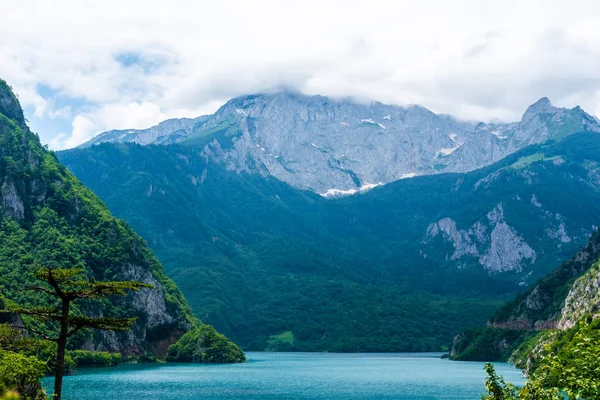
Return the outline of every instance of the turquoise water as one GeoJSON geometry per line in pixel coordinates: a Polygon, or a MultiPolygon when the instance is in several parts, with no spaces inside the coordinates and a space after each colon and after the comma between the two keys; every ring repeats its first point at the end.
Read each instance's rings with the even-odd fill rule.
{"type": "MultiPolygon", "coordinates": [[[[357,354],[301,353],[247,353],[248,362],[244,364],[228,365],[148,364],[132,364],[111,368],[83,369],[75,376],[65,377],[63,399],[68,400],[143,400],[148,399],[173,400],[220,399],[390,399],[478,399],[483,389],[484,374],[483,363],[449,361],[440,359],[441,353],[357,354]]],[[[499,363],[496,370],[508,380],[516,384],[524,384],[524,379],[520,371],[507,364],[499,363]]],[[[44,386],[51,387],[52,379],[45,379],[44,386]]]]}

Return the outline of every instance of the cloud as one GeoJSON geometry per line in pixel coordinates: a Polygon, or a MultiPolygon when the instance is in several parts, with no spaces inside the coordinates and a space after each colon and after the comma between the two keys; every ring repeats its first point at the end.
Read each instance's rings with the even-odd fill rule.
{"type": "Polygon", "coordinates": [[[72,125],[72,131],[70,134],[60,133],[53,138],[49,144],[51,148],[59,150],[74,147],[90,139],[98,132],[115,129],[136,129],[145,128],[157,124],[169,117],[163,112],[157,104],[149,102],[135,103],[137,102],[108,104],[103,106],[92,111],[76,115],[73,120],[72,125]]]}
{"type": "Polygon", "coordinates": [[[471,119],[517,120],[528,105],[546,95],[560,106],[580,105],[591,113],[600,113],[600,37],[597,33],[600,5],[595,1],[508,1],[498,2],[474,0],[364,1],[345,0],[286,2],[276,0],[200,2],[196,1],[106,1],[101,2],[5,0],[0,18],[0,75],[15,88],[39,130],[50,129],[41,136],[54,148],[73,147],[101,130],[145,127],[169,117],[194,116],[210,112],[231,97],[285,85],[309,94],[351,97],[397,104],[420,104],[432,110],[471,119]],[[52,130],[51,118],[68,118],[72,131],[52,130]],[[52,100],[38,90],[42,84],[56,91],[52,100]]]}

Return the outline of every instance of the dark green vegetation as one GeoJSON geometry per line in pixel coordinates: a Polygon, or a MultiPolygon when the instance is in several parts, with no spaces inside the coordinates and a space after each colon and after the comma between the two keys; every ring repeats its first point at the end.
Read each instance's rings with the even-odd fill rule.
{"type": "Polygon", "coordinates": [[[529,369],[529,379],[524,388],[517,388],[510,384],[506,384],[502,378],[497,376],[491,364],[486,365],[488,376],[486,383],[487,396],[481,396],[485,400],[519,400],[523,399],[540,400],[587,399],[591,400],[600,398],[600,337],[599,320],[592,322],[583,321],[576,327],[567,331],[548,333],[544,333],[548,342],[539,348],[534,361],[535,367],[529,369]]]}
{"type": "Polygon", "coordinates": [[[588,271],[593,264],[600,258],[600,233],[596,232],[592,236],[584,248],[530,288],[499,308],[490,319],[491,324],[500,325],[508,325],[516,323],[522,323],[523,327],[534,328],[551,327],[558,317],[568,293],[576,279],[588,271]]]}
{"type": "MultiPolygon", "coordinates": [[[[37,284],[35,273],[41,266],[79,270],[91,289],[102,281],[121,281],[138,280],[157,289],[144,288],[138,293],[130,293],[122,297],[110,297],[74,304],[71,310],[77,323],[93,317],[108,322],[113,318],[125,317],[137,321],[129,332],[109,334],[81,327],[67,342],[67,349],[91,348],[135,356],[164,355],[168,347],[197,323],[182,293],[164,273],[160,264],[141,238],[124,222],[113,217],[100,199],[59,163],[55,155],[41,145],[37,136],[27,127],[18,101],[7,84],[0,79],[0,309],[49,310],[60,304],[41,290],[25,290],[37,284]]],[[[4,326],[0,333],[12,339],[3,341],[0,336],[0,367],[13,372],[0,374],[0,396],[5,390],[16,389],[26,398],[41,396],[37,377],[56,369],[57,346],[44,340],[20,338],[18,333],[7,333],[4,326]],[[27,340],[28,346],[18,345],[27,340]]],[[[4,314],[0,321],[18,327],[25,325],[44,336],[53,336],[56,332],[49,320],[35,320],[29,315],[4,314]]],[[[73,357],[84,363],[100,356],[66,352],[65,369],[75,366],[73,357]]]]}
{"type": "Polygon", "coordinates": [[[122,355],[118,353],[100,352],[93,352],[81,350],[68,351],[68,355],[74,362],[78,367],[91,366],[106,367],[115,366],[121,363],[122,359],[122,355]]]}
{"type": "Polygon", "coordinates": [[[600,232],[595,232],[587,244],[575,255],[527,290],[503,305],[492,315],[487,326],[468,330],[459,335],[455,340],[451,355],[453,359],[475,361],[513,361],[525,369],[531,348],[547,335],[544,330],[552,330],[557,327],[567,297],[577,279],[585,274],[589,274],[592,267],[600,258],[600,232]]]}
{"type": "Polygon", "coordinates": [[[598,308],[600,293],[597,286],[600,279],[600,233],[596,232],[577,254],[531,288],[500,308],[494,315],[486,327],[464,332],[456,338],[452,352],[452,358],[466,360],[508,360],[524,370],[529,378],[525,388],[517,388],[497,376],[492,366],[486,365],[488,376],[486,383],[487,395],[481,398],[492,400],[534,399],[560,400],[565,399],[600,399],[600,314],[598,308]]]}
{"type": "Polygon", "coordinates": [[[190,302],[196,314],[246,348],[257,350],[406,351],[441,350],[462,329],[482,324],[500,303],[522,289],[518,282],[534,282],[548,273],[586,242],[594,224],[600,225],[600,194],[598,188],[600,165],[600,135],[580,133],[555,142],[527,148],[489,167],[466,174],[449,174],[420,177],[394,182],[363,195],[328,201],[313,193],[297,190],[275,179],[227,170],[221,165],[206,161],[201,149],[193,146],[149,146],[105,144],[58,153],[63,163],[106,202],[114,214],[128,221],[148,242],[190,302]],[[429,225],[447,217],[455,221],[457,229],[468,230],[501,205],[504,221],[535,251],[535,262],[524,261],[520,268],[504,272],[488,271],[479,263],[482,257],[464,256],[452,260],[455,247],[442,236],[427,238],[429,225]],[[562,241],[545,232],[558,221],[563,221],[570,236],[562,241]],[[543,207],[534,206],[534,197],[543,207]]]}
{"type": "Polygon", "coordinates": [[[177,343],[170,346],[166,357],[166,361],[179,362],[208,363],[237,363],[246,361],[244,353],[239,347],[230,341],[223,335],[217,332],[212,326],[206,325],[201,325],[200,327],[193,329],[182,336],[177,343]]]}
{"type": "Polygon", "coordinates": [[[451,358],[457,360],[480,361],[507,361],[520,344],[524,342],[536,335],[537,331],[480,327],[463,332],[455,341],[453,345],[451,358]]]}

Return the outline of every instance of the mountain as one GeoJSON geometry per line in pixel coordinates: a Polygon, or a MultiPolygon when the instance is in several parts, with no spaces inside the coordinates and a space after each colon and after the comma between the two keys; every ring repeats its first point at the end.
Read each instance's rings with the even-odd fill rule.
{"type": "Polygon", "coordinates": [[[117,143],[130,142],[142,144],[148,144],[152,143],[161,144],[167,144],[174,143],[190,135],[193,131],[195,125],[205,120],[207,116],[203,116],[195,118],[185,118],[165,120],[157,125],[147,129],[136,129],[114,130],[101,133],[79,147],[88,147],[92,145],[106,142],[111,143],[117,143]]]}
{"type": "Polygon", "coordinates": [[[231,169],[228,164],[209,156],[205,144],[184,142],[167,146],[107,143],[58,153],[62,162],[105,201],[114,214],[128,221],[148,242],[164,265],[165,269],[184,292],[196,314],[247,348],[346,351],[391,351],[440,350],[461,330],[484,323],[488,315],[503,301],[545,276],[587,242],[600,221],[600,135],[591,132],[564,136],[551,131],[562,139],[528,146],[489,166],[466,173],[437,174],[399,180],[359,195],[329,200],[311,191],[299,189],[272,176],[231,169]]]}
{"type": "Polygon", "coordinates": [[[195,324],[196,320],[182,294],[172,281],[166,277],[160,264],[141,238],[124,222],[113,217],[101,200],[59,163],[55,155],[41,145],[38,137],[27,128],[19,102],[5,81],[0,80],[0,304],[15,302],[24,306],[43,306],[48,300],[40,293],[21,290],[34,282],[32,275],[38,265],[85,268],[90,276],[100,280],[135,280],[154,285],[156,290],[145,289],[122,298],[96,305],[81,306],[78,311],[95,316],[128,315],[138,317],[136,325],[128,332],[82,332],[71,342],[72,347],[123,353],[127,355],[142,355],[148,352],[164,356],[168,347],[195,324]]]}
{"type": "Polygon", "coordinates": [[[536,336],[539,331],[563,328],[571,328],[588,310],[594,303],[579,294],[575,296],[574,284],[578,278],[589,273],[590,269],[600,258],[600,232],[595,232],[585,247],[581,248],[573,257],[563,263],[556,269],[510,301],[502,305],[491,317],[485,326],[463,332],[455,338],[450,357],[459,360],[496,361],[508,361],[519,346],[536,336]],[[582,305],[574,308],[574,304],[582,305]]]}
{"type": "Polygon", "coordinates": [[[528,145],[542,143],[550,139],[559,139],[570,134],[583,131],[600,132],[600,123],[580,108],[566,109],[554,107],[547,98],[543,98],[528,108],[519,122],[509,123],[482,123],[461,121],[446,115],[438,115],[420,106],[401,107],[378,103],[364,104],[349,100],[336,100],[320,96],[306,96],[296,92],[284,91],[275,93],[246,96],[232,99],[212,115],[203,117],[183,131],[177,124],[171,133],[159,126],[142,131],[112,131],[98,135],[82,147],[103,142],[134,142],[142,144],[180,143],[203,148],[203,155],[223,164],[230,170],[258,173],[276,178],[298,188],[310,190],[328,196],[350,194],[404,178],[446,172],[466,172],[491,164],[528,145]]]}
{"type": "Polygon", "coordinates": [[[585,246],[571,258],[516,298],[500,307],[490,319],[487,326],[465,331],[456,337],[451,352],[451,358],[462,360],[511,361],[531,374],[536,369],[543,354],[560,354],[562,349],[577,348],[580,335],[597,340],[597,333],[600,326],[599,314],[600,296],[600,232],[596,231],[585,246]]]}

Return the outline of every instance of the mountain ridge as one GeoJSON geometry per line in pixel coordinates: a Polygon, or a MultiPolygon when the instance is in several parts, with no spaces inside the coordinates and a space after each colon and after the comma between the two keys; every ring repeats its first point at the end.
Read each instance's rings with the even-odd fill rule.
{"type": "MultiPolygon", "coordinates": [[[[467,172],[495,162],[525,146],[563,137],[581,131],[600,132],[600,123],[580,108],[565,109],[552,106],[548,98],[542,98],[527,109],[520,122],[504,123],[491,123],[462,121],[446,115],[438,115],[420,106],[403,107],[373,102],[365,104],[345,99],[338,100],[320,96],[307,96],[297,92],[282,91],[273,93],[244,96],[232,99],[213,114],[205,117],[184,132],[177,130],[172,136],[164,135],[159,139],[136,137],[134,141],[143,144],[166,144],[179,143],[203,148],[205,156],[222,163],[229,169],[271,175],[293,186],[325,195],[354,193],[378,185],[409,177],[447,172],[467,172]]],[[[81,147],[101,142],[103,133],[81,147]]]]}

